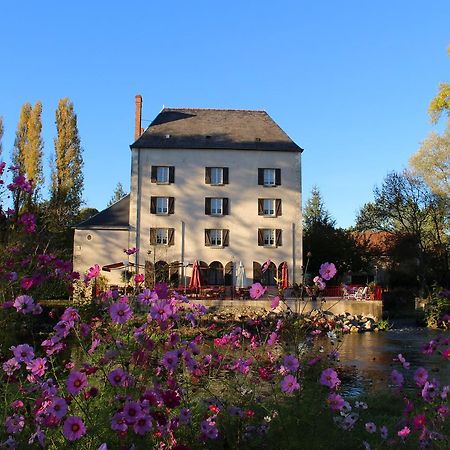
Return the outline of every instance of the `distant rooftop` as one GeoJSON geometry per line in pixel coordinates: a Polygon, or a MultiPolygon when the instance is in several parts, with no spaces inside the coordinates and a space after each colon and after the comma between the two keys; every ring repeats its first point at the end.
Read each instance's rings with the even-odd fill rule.
{"type": "Polygon", "coordinates": [[[140,137],[132,144],[130,148],[164,148],[199,149],[271,150],[301,152],[302,150],[273,120],[265,111],[251,110],[176,108],[164,108],[140,137]]]}
{"type": "Polygon", "coordinates": [[[129,230],[129,213],[130,195],[128,194],[120,200],[86,220],[74,226],[77,229],[118,229],[129,230]]]}

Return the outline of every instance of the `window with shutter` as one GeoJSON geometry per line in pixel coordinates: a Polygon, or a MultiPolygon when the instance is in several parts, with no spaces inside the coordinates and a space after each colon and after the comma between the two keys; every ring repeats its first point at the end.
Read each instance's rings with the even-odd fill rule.
{"type": "Polygon", "coordinates": [[[221,198],[211,198],[211,209],[210,211],[211,215],[222,215],[223,213],[223,199],[221,198]]]}
{"type": "Polygon", "coordinates": [[[169,182],[169,167],[163,166],[158,166],[157,168],[157,172],[156,179],[158,184],[168,184],[169,182]]]}
{"type": "Polygon", "coordinates": [[[169,198],[167,197],[156,197],[156,214],[163,215],[167,215],[169,212],[169,198]]]}
{"type": "Polygon", "coordinates": [[[266,216],[275,216],[275,200],[273,199],[264,199],[263,202],[263,215],[266,216]]]}
{"type": "Polygon", "coordinates": [[[264,169],[264,186],[275,186],[276,184],[276,182],[275,169],[264,169]]]}

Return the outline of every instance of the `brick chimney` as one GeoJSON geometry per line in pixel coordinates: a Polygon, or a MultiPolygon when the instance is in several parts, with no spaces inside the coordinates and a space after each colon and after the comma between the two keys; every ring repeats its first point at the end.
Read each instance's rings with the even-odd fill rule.
{"type": "Polygon", "coordinates": [[[135,112],[135,140],[136,140],[141,136],[142,132],[141,124],[142,118],[142,96],[138,94],[138,95],[135,96],[135,103],[136,107],[135,112]]]}

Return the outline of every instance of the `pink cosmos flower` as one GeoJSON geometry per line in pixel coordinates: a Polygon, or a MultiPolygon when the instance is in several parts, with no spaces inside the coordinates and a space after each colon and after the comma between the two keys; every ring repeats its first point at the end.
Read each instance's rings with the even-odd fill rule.
{"type": "Polygon", "coordinates": [[[21,288],[25,290],[28,290],[32,288],[35,283],[35,279],[32,277],[23,277],[21,281],[21,288]]]}
{"type": "Polygon", "coordinates": [[[47,364],[47,359],[45,358],[36,358],[28,363],[27,364],[27,369],[31,372],[33,376],[41,377],[45,374],[47,367],[46,362],[47,364]]]}
{"type": "Polygon", "coordinates": [[[396,369],[392,370],[390,378],[393,385],[401,388],[404,382],[404,378],[402,374],[396,370],[394,370],[396,369]]]}
{"type": "Polygon", "coordinates": [[[18,400],[14,400],[11,404],[11,407],[15,409],[19,409],[24,407],[24,404],[22,400],[16,399],[18,400]]]}
{"type": "Polygon", "coordinates": [[[19,295],[14,301],[13,305],[16,309],[18,313],[19,312],[23,314],[27,314],[33,312],[34,305],[34,301],[33,298],[27,295],[19,295]]]}
{"type": "Polygon", "coordinates": [[[283,360],[282,366],[284,370],[286,370],[290,372],[296,372],[299,367],[299,362],[297,358],[295,356],[291,355],[286,355],[283,360]]]}
{"type": "Polygon", "coordinates": [[[68,406],[66,400],[60,397],[53,397],[51,401],[51,404],[47,411],[48,412],[52,415],[53,415],[59,419],[63,418],[66,414],[68,410],[68,406]]]}
{"type": "Polygon", "coordinates": [[[7,432],[13,434],[20,433],[23,429],[25,425],[25,420],[24,416],[16,414],[11,415],[13,416],[8,416],[5,421],[5,427],[7,432]]]}
{"type": "Polygon", "coordinates": [[[30,213],[24,213],[19,217],[18,222],[20,224],[24,226],[24,228],[25,232],[30,233],[34,233],[36,230],[36,220],[34,214],[30,213]]]}
{"type": "Polygon", "coordinates": [[[281,388],[282,392],[289,394],[293,394],[292,393],[300,388],[300,386],[295,377],[291,375],[286,375],[281,382],[281,388]]]}
{"type": "Polygon", "coordinates": [[[145,275],[143,274],[136,274],[134,278],[135,283],[137,284],[142,283],[145,279],[145,275]]]}
{"type": "Polygon", "coordinates": [[[66,308],[60,319],[62,321],[70,321],[74,322],[79,320],[81,318],[77,309],[72,307],[67,307],[69,308],[66,308]]]}
{"type": "Polygon", "coordinates": [[[208,419],[201,422],[201,433],[203,438],[206,439],[217,439],[218,437],[218,430],[215,422],[212,418],[208,418],[208,419]]]}
{"type": "Polygon", "coordinates": [[[376,431],[376,427],[375,423],[371,422],[369,422],[365,424],[365,428],[367,432],[371,433],[375,433],[376,431]]]}
{"type": "Polygon", "coordinates": [[[424,428],[426,423],[426,417],[424,414],[420,414],[413,417],[413,425],[416,430],[419,430],[424,428]]]}
{"type": "Polygon", "coordinates": [[[154,303],[151,308],[150,311],[150,316],[154,319],[158,321],[163,322],[167,321],[167,319],[173,315],[173,311],[171,306],[169,302],[164,300],[160,300],[160,301],[154,303]]]}
{"type": "Polygon", "coordinates": [[[268,346],[272,346],[276,344],[278,337],[277,333],[273,332],[269,335],[268,341],[267,339],[267,344],[268,346]]]}
{"type": "Polygon", "coordinates": [[[125,251],[123,252],[130,256],[131,255],[132,255],[138,252],[140,250],[135,247],[133,247],[131,248],[122,250],[125,251]]]}
{"type": "Polygon", "coordinates": [[[143,292],[138,295],[137,298],[138,301],[143,304],[150,304],[154,301],[158,300],[158,295],[153,291],[149,289],[144,289],[143,292]]]}
{"type": "Polygon", "coordinates": [[[128,426],[123,412],[116,412],[111,419],[111,428],[115,431],[126,431],[128,428],[128,426]]]}
{"type": "Polygon", "coordinates": [[[65,421],[63,427],[63,433],[64,437],[70,441],[74,441],[79,439],[86,434],[86,428],[81,418],[77,416],[69,416],[65,421]]]}
{"type": "Polygon", "coordinates": [[[261,270],[262,273],[265,273],[268,269],[270,266],[272,261],[269,259],[267,259],[263,264],[261,270]]]}
{"type": "Polygon", "coordinates": [[[414,379],[416,383],[419,387],[422,387],[424,385],[428,378],[428,373],[426,369],[422,367],[420,367],[415,371],[414,375],[414,379]]]}
{"type": "Polygon", "coordinates": [[[76,395],[83,389],[87,386],[87,378],[85,374],[79,371],[72,371],[69,375],[69,376],[66,382],[66,387],[68,392],[73,395],[76,395]]]}
{"type": "Polygon", "coordinates": [[[168,370],[174,370],[177,368],[178,360],[178,352],[176,351],[168,351],[170,352],[166,352],[164,356],[163,355],[162,363],[164,367],[168,370]]]}
{"type": "Polygon", "coordinates": [[[100,266],[97,264],[95,264],[95,265],[89,268],[86,275],[86,278],[89,280],[96,278],[100,275],[100,266]]]}
{"type": "Polygon", "coordinates": [[[129,305],[124,302],[119,301],[112,304],[109,308],[109,313],[111,318],[113,322],[120,324],[126,323],[133,315],[132,311],[129,305]]]}
{"type": "Polygon", "coordinates": [[[324,262],[320,267],[319,272],[321,276],[324,280],[329,280],[335,276],[337,272],[335,265],[332,263],[324,262]]]}
{"type": "Polygon", "coordinates": [[[130,424],[134,423],[141,414],[142,413],[142,409],[139,403],[132,401],[125,403],[123,410],[124,417],[128,424],[130,424]]]}
{"type": "Polygon", "coordinates": [[[340,381],[336,372],[336,371],[331,368],[328,368],[324,370],[323,371],[320,378],[320,383],[325,386],[330,387],[328,388],[333,389],[336,387],[340,384],[340,381]]]}
{"type": "Polygon", "coordinates": [[[250,297],[253,299],[258,299],[266,292],[267,288],[263,287],[259,282],[252,284],[252,285],[249,291],[250,297]]]}
{"type": "Polygon", "coordinates": [[[426,381],[423,387],[422,392],[422,397],[425,401],[430,402],[438,395],[438,387],[434,379],[433,382],[426,381]]]}
{"type": "Polygon", "coordinates": [[[33,348],[27,344],[22,344],[17,346],[13,346],[10,348],[13,353],[15,358],[18,363],[23,362],[28,363],[33,359],[35,355],[34,354],[33,348]]]}
{"type": "Polygon", "coordinates": [[[275,296],[272,300],[271,305],[271,309],[275,309],[279,306],[280,302],[280,300],[281,300],[279,296],[275,296]]]}
{"type": "Polygon", "coordinates": [[[411,429],[406,426],[404,428],[399,431],[398,431],[397,435],[402,438],[403,438],[407,437],[410,433],[411,429]]]}
{"type": "Polygon", "coordinates": [[[332,411],[338,411],[342,409],[345,403],[345,401],[342,396],[338,395],[340,394],[330,393],[327,399],[327,402],[329,406],[332,411]]]}
{"type": "Polygon", "coordinates": [[[134,423],[133,428],[134,432],[142,436],[144,435],[152,429],[152,422],[150,416],[146,415],[140,415],[134,423]]]}
{"type": "Polygon", "coordinates": [[[449,359],[450,357],[450,347],[448,347],[448,348],[442,351],[442,357],[445,359],[449,359]]]}
{"type": "Polygon", "coordinates": [[[112,386],[126,386],[128,378],[128,374],[122,369],[118,368],[113,370],[109,373],[107,377],[112,386]]]}
{"type": "Polygon", "coordinates": [[[2,367],[5,372],[8,376],[12,376],[14,372],[15,371],[19,369],[20,369],[20,365],[15,358],[12,358],[3,363],[2,367]]]}

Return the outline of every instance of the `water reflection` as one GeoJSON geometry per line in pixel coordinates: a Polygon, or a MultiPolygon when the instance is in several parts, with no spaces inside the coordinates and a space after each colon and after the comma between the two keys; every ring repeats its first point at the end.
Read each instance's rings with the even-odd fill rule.
{"type": "Polygon", "coordinates": [[[447,361],[443,359],[441,355],[425,355],[420,351],[423,344],[442,335],[449,336],[448,332],[417,328],[393,330],[377,333],[350,334],[345,337],[340,348],[340,359],[346,375],[343,380],[342,388],[345,394],[357,395],[367,390],[368,386],[378,390],[387,386],[390,373],[394,367],[399,369],[400,365],[392,360],[401,352],[411,364],[409,371],[411,376],[418,367],[422,366],[436,375],[443,382],[448,382],[450,378],[450,366],[447,361]]]}

